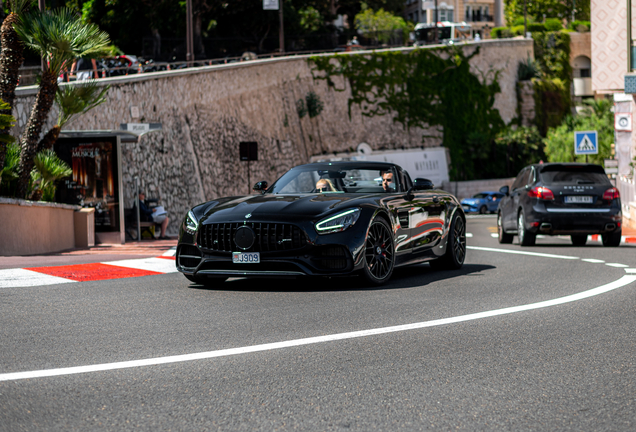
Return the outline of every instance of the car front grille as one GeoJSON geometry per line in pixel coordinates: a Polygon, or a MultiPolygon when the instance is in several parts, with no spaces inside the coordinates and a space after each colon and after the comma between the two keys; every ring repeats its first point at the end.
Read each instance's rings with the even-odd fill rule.
{"type": "Polygon", "coordinates": [[[214,251],[231,252],[243,251],[248,252],[259,252],[288,251],[303,248],[307,243],[307,238],[304,232],[296,226],[290,224],[249,222],[251,223],[221,223],[205,224],[200,227],[198,237],[198,244],[203,248],[214,251]],[[254,231],[255,239],[253,245],[249,248],[244,250],[239,248],[236,244],[235,239],[236,230],[243,225],[250,227],[254,231]]]}

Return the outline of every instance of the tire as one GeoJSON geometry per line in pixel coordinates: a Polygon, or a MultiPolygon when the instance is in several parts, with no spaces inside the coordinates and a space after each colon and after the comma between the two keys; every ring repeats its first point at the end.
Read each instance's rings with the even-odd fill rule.
{"type": "Polygon", "coordinates": [[[525,228],[525,216],[523,210],[520,210],[518,216],[518,230],[519,244],[522,246],[531,246],[535,245],[536,239],[536,234],[532,233],[525,228]]]}
{"type": "Polygon", "coordinates": [[[620,229],[616,231],[615,232],[606,234],[602,234],[602,240],[603,246],[608,247],[617,247],[619,246],[621,242],[622,230],[620,229]]]}
{"type": "Polygon", "coordinates": [[[498,240],[499,244],[511,244],[513,241],[514,235],[505,233],[503,226],[503,224],[501,212],[499,212],[497,218],[498,240]]]}
{"type": "Polygon", "coordinates": [[[571,235],[571,240],[573,245],[576,246],[583,246],[586,244],[588,236],[586,235],[571,235]]]}
{"type": "Polygon", "coordinates": [[[446,246],[446,253],[441,257],[429,262],[430,266],[435,270],[456,270],[462,267],[464,263],[466,255],[466,227],[464,219],[456,213],[453,217],[446,246]]]}
{"type": "Polygon", "coordinates": [[[479,214],[484,214],[488,213],[487,207],[484,205],[482,205],[479,210],[479,214]]]}
{"type": "Polygon", "coordinates": [[[200,277],[189,275],[184,274],[185,277],[190,281],[196,284],[202,285],[211,288],[218,284],[223,283],[228,277],[208,277],[204,276],[200,277]]]}
{"type": "Polygon", "coordinates": [[[364,259],[365,265],[364,264],[363,274],[367,281],[375,285],[381,285],[387,282],[393,273],[395,261],[395,254],[393,236],[390,227],[386,221],[380,217],[376,217],[370,225],[365,243],[364,259]]]}

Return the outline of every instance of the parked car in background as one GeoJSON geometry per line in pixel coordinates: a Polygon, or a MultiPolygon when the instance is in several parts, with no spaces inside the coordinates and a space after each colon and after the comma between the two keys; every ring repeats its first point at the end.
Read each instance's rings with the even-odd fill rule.
{"type": "Polygon", "coordinates": [[[622,210],[619,192],[611,183],[600,165],[576,163],[550,163],[530,165],[524,168],[516,178],[511,188],[504,186],[499,191],[506,195],[500,200],[497,221],[499,243],[512,243],[514,234],[519,237],[519,243],[524,246],[534,245],[537,234],[552,235],[570,235],[573,244],[579,246],[585,245],[588,235],[601,234],[603,246],[619,246],[621,239],[622,210]]]}
{"type": "Polygon", "coordinates": [[[500,201],[504,194],[500,192],[487,191],[489,192],[481,192],[476,194],[471,198],[466,198],[460,201],[465,212],[472,213],[477,212],[481,214],[492,213],[496,212],[500,201]]]}
{"type": "Polygon", "coordinates": [[[464,213],[457,199],[449,193],[436,189],[431,181],[419,178],[412,181],[407,172],[395,164],[357,161],[353,162],[328,162],[303,165],[291,169],[271,186],[262,180],[253,187],[258,194],[220,198],[195,206],[188,212],[181,225],[176,255],[176,267],[191,282],[214,286],[231,277],[261,278],[265,277],[342,276],[360,273],[372,286],[387,283],[396,267],[428,261],[433,269],[458,269],[463,265],[466,253],[466,226],[464,213]]]}

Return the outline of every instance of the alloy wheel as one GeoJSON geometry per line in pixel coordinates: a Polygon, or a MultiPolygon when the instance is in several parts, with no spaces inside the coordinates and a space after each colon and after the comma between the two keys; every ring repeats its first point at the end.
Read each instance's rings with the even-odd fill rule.
{"type": "Polygon", "coordinates": [[[455,259],[459,265],[463,264],[466,254],[466,228],[463,219],[458,217],[455,221],[453,233],[453,242],[452,246],[455,259]]]}
{"type": "Polygon", "coordinates": [[[368,274],[379,281],[386,279],[391,275],[394,264],[394,258],[393,243],[390,230],[383,221],[377,220],[371,224],[365,246],[365,257],[368,274]]]}

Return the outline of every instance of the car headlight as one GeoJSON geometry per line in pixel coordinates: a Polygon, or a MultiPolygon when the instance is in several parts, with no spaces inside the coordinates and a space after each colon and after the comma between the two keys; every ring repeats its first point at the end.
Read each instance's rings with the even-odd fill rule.
{"type": "Polygon", "coordinates": [[[184,222],[185,224],[185,228],[186,232],[193,235],[195,234],[198,227],[198,222],[193,212],[190,210],[187,215],[184,222]]]}
{"type": "Polygon", "coordinates": [[[354,209],[350,209],[327,217],[317,222],[315,226],[318,234],[325,234],[339,232],[343,231],[354,225],[360,215],[360,211],[359,207],[354,209]]]}

